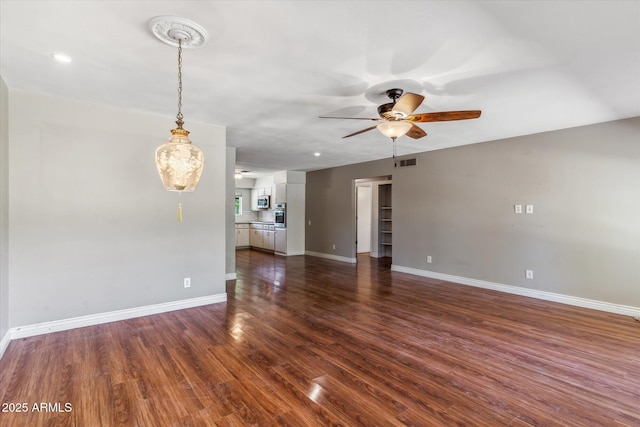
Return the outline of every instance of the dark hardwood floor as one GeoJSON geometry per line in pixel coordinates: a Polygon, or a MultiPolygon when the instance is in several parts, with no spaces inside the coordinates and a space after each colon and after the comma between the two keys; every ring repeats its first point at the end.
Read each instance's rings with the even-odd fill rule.
{"type": "Polygon", "coordinates": [[[237,254],[238,281],[227,281],[229,302],[12,341],[0,363],[0,401],[6,411],[11,404],[28,403],[27,412],[0,412],[0,426],[284,426],[359,425],[470,426],[640,426],[640,324],[632,318],[391,272],[388,263],[359,255],[357,266],[312,257],[279,257],[245,249],[237,254]],[[44,401],[46,410],[33,410],[44,401]]]}

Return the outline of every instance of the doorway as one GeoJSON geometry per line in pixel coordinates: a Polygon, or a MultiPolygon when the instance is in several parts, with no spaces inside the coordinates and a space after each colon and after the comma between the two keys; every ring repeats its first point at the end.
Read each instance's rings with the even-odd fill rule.
{"type": "Polygon", "coordinates": [[[391,176],[382,176],[378,177],[354,179],[354,201],[352,213],[355,225],[355,244],[354,253],[356,261],[358,257],[366,256],[384,259],[385,262],[390,262],[392,255],[391,248],[392,241],[391,202],[391,176]]]}
{"type": "Polygon", "coordinates": [[[371,236],[372,200],[372,192],[371,183],[364,184],[356,185],[356,253],[359,254],[371,252],[371,236]]]}

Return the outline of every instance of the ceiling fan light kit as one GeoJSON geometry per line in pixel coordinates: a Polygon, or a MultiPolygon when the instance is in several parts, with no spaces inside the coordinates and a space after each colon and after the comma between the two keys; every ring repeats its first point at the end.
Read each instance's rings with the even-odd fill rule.
{"type": "Polygon", "coordinates": [[[376,126],[379,131],[384,135],[389,138],[393,140],[404,135],[412,128],[413,124],[407,121],[401,120],[397,121],[386,121],[381,123],[376,126]]]}
{"type": "MultiPolygon", "coordinates": [[[[182,99],[182,47],[201,47],[207,40],[208,36],[205,30],[197,24],[183,18],[168,16],[158,16],[150,20],[149,25],[150,30],[158,39],[167,44],[178,47],[178,112],[176,118],[177,127],[171,130],[171,136],[166,143],[157,148],[155,156],[157,169],[166,190],[171,191],[176,191],[180,194],[184,191],[191,192],[195,190],[199,181],[204,165],[204,154],[198,147],[192,144],[188,136],[190,132],[183,128],[182,99]]],[[[178,206],[178,221],[182,222],[182,208],[180,200],[178,206]]]]}
{"type": "Polygon", "coordinates": [[[394,151],[393,155],[395,158],[395,140],[400,137],[406,135],[413,139],[420,139],[428,134],[414,123],[423,122],[434,122],[473,119],[480,117],[481,110],[468,110],[426,113],[412,114],[419,107],[424,99],[422,95],[406,92],[396,87],[385,92],[392,102],[380,105],[377,109],[380,118],[335,117],[327,116],[321,116],[321,118],[364,120],[376,121],[380,124],[353,133],[342,137],[347,138],[376,129],[394,141],[394,151]]]}

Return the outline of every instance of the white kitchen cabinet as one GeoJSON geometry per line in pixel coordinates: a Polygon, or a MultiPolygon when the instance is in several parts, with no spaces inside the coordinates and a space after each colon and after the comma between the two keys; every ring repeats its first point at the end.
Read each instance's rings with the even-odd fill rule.
{"type": "Polygon", "coordinates": [[[287,183],[286,222],[286,226],[287,232],[286,237],[287,241],[286,248],[286,253],[288,256],[295,255],[304,255],[305,251],[305,231],[306,227],[305,220],[305,184],[293,184],[287,183]]]}
{"type": "Polygon", "coordinates": [[[286,243],[287,236],[287,232],[286,228],[275,228],[275,244],[274,249],[275,253],[280,254],[286,255],[287,246],[286,243]]]}
{"type": "Polygon", "coordinates": [[[252,189],[251,192],[251,210],[254,211],[258,211],[259,209],[257,205],[257,201],[259,194],[260,196],[258,189],[252,189]]]}
{"type": "Polygon", "coordinates": [[[264,247],[263,238],[263,232],[262,225],[256,225],[252,224],[250,230],[250,247],[262,248],[264,247]]]}
{"type": "Polygon", "coordinates": [[[236,224],[236,247],[246,247],[250,246],[250,230],[248,224],[236,224]]]}
{"type": "Polygon", "coordinates": [[[273,208],[276,204],[274,195],[275,191],[275,187],[256,188],[251,190],[251,211],[263,211],[265,208],[258,208],[257,201],[260,196],[269,196],[270,204],[269,208],[273,208]]]}
{"type": "Polygon", "coordinates": [[[275,231],[272,229],[266,229],[268,230],[263,230],[263,249],[272,251],[274,250],[275,242],[275,231]]]}
{"type": "Polygon", "coordinates": [[[285,183],[280,183],[275,185],[275,203],[286,203],[287,201],[286,192],[287,188],[287,184],[285,183]]]}

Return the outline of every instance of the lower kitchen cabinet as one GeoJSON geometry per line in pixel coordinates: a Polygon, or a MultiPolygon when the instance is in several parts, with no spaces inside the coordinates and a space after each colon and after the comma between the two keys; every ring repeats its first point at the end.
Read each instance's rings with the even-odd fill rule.
{"type": "Polygon", "coordinates": [[[286,254],[287,250],[286,248],[287,230],[284,228],[275,228],[275,244],[274,251],[279,254],[286,254]]]}
{"type": "Polygon", "coordinates": [[[274,250],[275,242],[275,232],[272,228],[271,230],[267,229],[268,230],[263,230],[263,249],[272,251],[274,250]]]}
{"type": "Polygon", "coordinates": [[[250,231],[250,246],[252,247],[259,248],[263,248],[263,229],[251,228],[250,231]]]}
{"type": "Polygon", "coordinates": [[[248,224],[236,224],[236,247],[250,247],[250,230],[248,224]]]}
{"type": "Polygon", "coordinates": [[[270,251],[274,251],[275,245],[275,228],[273,224],[251,223],[249,230],[249,241],[248,245],[252,248],[270,251]]]}

